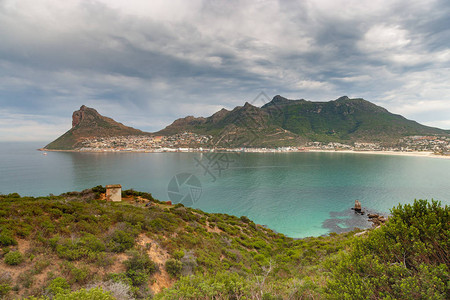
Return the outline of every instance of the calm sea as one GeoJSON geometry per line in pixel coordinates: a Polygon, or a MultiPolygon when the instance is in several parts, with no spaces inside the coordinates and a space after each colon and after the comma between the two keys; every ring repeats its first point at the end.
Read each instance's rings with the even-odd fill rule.
{"type": "Polygon", "coordinates": [[[161,200],[179,201],[209,212],[216,212],[247,216],[256,222],[292,237],[318,236],[333,231],[339,232],[350,227],[368,227],[367,217],[356,216],[350,209],[357,198],[368,211],[388,213],[390,208],[400,203],[411,203],[416,198],[440,200],[444,204],[450,204],[450,160],[433,158],[335,153],[257,153],[212,155],[195,153],[80,153],[50,152],[46,155],[36,149],[47,143],[0,143],[0,194],[16,192],[22,195],[43,196],[71,191],[78,191],[98,185],[121,184],[123,188],[149,192],[161,200]]]}

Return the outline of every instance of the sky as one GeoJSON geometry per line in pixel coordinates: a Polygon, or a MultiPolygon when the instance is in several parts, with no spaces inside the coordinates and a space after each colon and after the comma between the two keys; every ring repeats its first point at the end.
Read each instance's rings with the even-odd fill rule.
{"type": "Polygon", "coordinates": [[[166,0],[0,0],[0,141],[51,141],[71,128],[71,114],[82,105],[93,107],[101,113],[127,125],[147,131],[158,131],[184,115],[208,116],[223,108],[231,109],[246,102],[252,102],[262,91],[271,98],[278,94],[291,99],[304,99],[314,101],[330,101],[345,95],[354,98],[364,98],[393,112],[427,125],[450,129],[450,2],[446,0],[369,0],[238,1],[166,0]]]}

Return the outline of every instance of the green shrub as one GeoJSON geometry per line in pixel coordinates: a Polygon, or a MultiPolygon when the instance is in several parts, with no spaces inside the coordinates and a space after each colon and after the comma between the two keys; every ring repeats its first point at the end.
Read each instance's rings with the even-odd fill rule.
{"type": "Polygon", "coordinates": [[[165,268],[166,270],[169,274],[170,275],[174,277],[179,277],[181,273],[183,265],[181,261],[174,259],[168,259],[165,264],[165,268]]]}
{"type": "Polygon", "coordinates": [[[134,246],[135,240],[134,236],[130,233],[126,232],[122,230],[116,230],[111,236],[108,244],[108,248],[113,252],[117,252],[119,253],[132,248],[134,246]]]}
{"type": "Polygon", "coordinates": [[[56,251],[59,257],[70,261],[79,260],[83,258],[88,256],[89,250],[81,246],[80,242],[69,240],[71,239],[67,239],[62,241],[62,243],[57,245],[56,247],[56,251]]]}
{"type": "Polygon", "coordinates": [[[17,245],[17,242],[10,231],[5,229],[2,229],[0,233],[0,246],[6,246],[17,245]]]}
{"type": "Polygon", "coordinates": [[[179,251],[175,251],[173,254],[173,256],[174,258],[179,260],[179,259],[183,258],[185,254],[183,250],[177,250],[179,251]]]}
{"type": "Polygon", "coordinates": [[[101,252],[105,251],[105,247],[106,248],[103,242],[92,234],[86,234],[81,238],[80,242],[83,246],[93,252],[101,252]]]}
{"type": "Polygon", "coordinates": [[[47,292],[53,295],[62,294],[63,294],[70,291],[70,285],[65,278],[59,277],[57,277],[51,281],[46,290],[47,290],[47,292]]]}
{"type": "Polygon", "coordinates": [[[250,223],[251,221],[248,217],[244,216],[242,216],[241,215],[240,220],[245,223],[250,223]]]}
{"type": "Polygon", "coordinates": [[[417,200],[411,205],[400,205],[392,210],[392,214],[385,226],[370,232],[366,238],[360,238],[356,240],[350,253],[342,255],[338,263],[329,266],[332,272],[332,278],[328,284],[327,293],[332,298],[352,298],[423,299],[445,299],[450,291],[447,285],[449,276],[450,234],[449,210],[448,206],[442,207],[435,201],[429,202],[422,200],[417,200]]]}
{"type": "Polygon", "coordinates": [[[124,263],[127,269],[126,273],[128,277],[132,280],[133,285],[137,286],[143,284],[148,280],[150,275],[154,273],[157,269],[156,265],[148,256],[145,252],[134,250],[128,252],[129,257],[124,263]]]}
{"type": "Polygon", "coordinates": [[[24,260],[24,258],[22,254],[18,251],[13,251],[8,253],[7,253],[4,258],[4,262],[9,265],[17,265],[21,264],[24,260]]]}
{"type": "Polygon", "coordinates": [[[252,283],[247,279],[235,273],[229,272],[223,272],[215,274],[209,275],[198,274],[200,275],[182,277],[172,288],[165,290],[155,296],[155,299],[259,299],[256,297],[252,297],[252,283]]]}
{"type": "Polygon", "coordinates": [[[2,297],[7,295],[11,289],[12,289],[10,285],[6,283],[0,283],[0,298],[2,298],[2,297]]]}

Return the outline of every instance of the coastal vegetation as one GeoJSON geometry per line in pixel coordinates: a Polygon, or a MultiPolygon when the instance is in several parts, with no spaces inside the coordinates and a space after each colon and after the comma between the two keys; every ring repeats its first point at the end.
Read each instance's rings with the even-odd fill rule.
{"type": "Polygon", "coordinates": [[[450,223],[449,208],[436,201],[415,200],[413,204],[400,205],[392,209],[390,217],[386,224],[376,229],[300,239],[292,239],[255,223],[246,217],[207,213],[199,210],[156,200],[150,194],[130,190],[122,192],[124,201],[115,203],[104,201],[104,188],[99,186],[82,192],[70,192],[59,196],[39,197],[21,197],[16,194],[0,195],[0,296],[4,299],[217,299],[446,299],[450,297],[449,275],[450,223]]]}

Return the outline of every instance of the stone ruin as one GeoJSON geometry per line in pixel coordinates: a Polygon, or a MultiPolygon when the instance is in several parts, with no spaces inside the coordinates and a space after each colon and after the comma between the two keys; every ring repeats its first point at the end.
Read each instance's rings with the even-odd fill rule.
{"type": "Polygon", "coordinates": [[[109,201],[118,202],[122,200],[122,193],[121,188],[122,188],[120,184],[117,184],[113,185],[106,185],[106,200],[109,201]]]}

